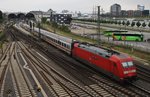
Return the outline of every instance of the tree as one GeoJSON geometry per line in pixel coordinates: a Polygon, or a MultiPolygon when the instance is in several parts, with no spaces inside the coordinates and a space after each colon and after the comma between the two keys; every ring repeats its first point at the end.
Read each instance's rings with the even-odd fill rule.
{"type": "Polygon", "coordinates": [[[140,27],[141,25],[142,24],[138,21],[136,24],[137,27],[140,27]]]}
{"type": "Polygon", "coordinates": [[[107,22],[109,25],[111,21],[109,20],[107,20],[107,22]]]}
{"type": "Polygon", "coordinates": [[[3,17],[3,14],[1,10],[0,12],[0,19],[4,18],[3,17]]]}
{"type": "Polygon", "coordinates": [[[121,31],[121,21],[118,21],[118,23],[120,26],[120,28],[119,28],[121,31]]]}
{"type": "Polygon", "coordinates": [[[145,26],[146,28],[146,23],[144,21],[142,24],[143,29],[145,26]]]}
{"type": "Polygon", "coordinates": [[[46,23],[47,19],[48,18],[44,17],[41,19],[42,23],[46,23]]]}
{"type": "Polygon", "coordinates": [[[132,22],[131,25],[131,27],[134,27],[135,26],[135,22],[132,22]]]}
{"type": "Polygon", "coordinates": [[[60,28],[59,29],[62,31],[66,32],[70,32],[70,30],[67,26],[63,25],[58,27],[60,28]]]}
{"type": "Polygon", "coordinates": [[[119,21],[118,24],[121,25],[121,21],[119,21]]]}
{"type": "Polygon", "coordinates": [[[0,12],[0,23],[4,22],[3,21],[3,14],[1,10],[0,12]]]}
{"type": "Polygon", "coordinates": [[[112,24],[115,22],[113,21],[109,22],[112,24]]]}
{"type": "Polygon", "coordinates": [[[150,23],[149,21],[148,27],[150,28],[150,23]]]}
{"type": "Polygon", "coordinates": [[[130,22],[128,20],[126,24],[128,27],[130,24],[130,22]]]}
{"type": "Polygon", "coordinates": [[[119,23],[116,21],[113,22],[117,25],[119,23]]]}
{"type": "Polygon", "coordinates": [[[125,25],[125,21],[124,22],[123,20],[122,25],[125,25]]]}

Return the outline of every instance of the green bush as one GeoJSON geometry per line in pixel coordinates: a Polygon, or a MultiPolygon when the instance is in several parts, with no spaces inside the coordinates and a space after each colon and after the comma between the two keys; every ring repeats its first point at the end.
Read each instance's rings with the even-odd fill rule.
{"type": "Polygon", "coordinates": [[[46,23],[47,19],[48,18],[44,17],[41,19],[42,23],[46,23]]]}
{"type": "Polygon", "coordinates": [[[61,26],[59,26],[58,29],[65,32],[71,32],[69,28],[67,26],[63,25],[61,26]]]}
{"type": "Polygon", "coordinates": [[[3,41],[5,37],[5,34],[2,32],[0,32],[0,41],[3,41]]]}

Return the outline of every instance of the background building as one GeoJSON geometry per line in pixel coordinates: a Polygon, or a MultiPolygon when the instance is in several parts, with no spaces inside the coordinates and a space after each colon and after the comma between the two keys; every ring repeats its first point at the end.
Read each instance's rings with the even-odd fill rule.
{"type": "Polygon", "coordinates": [[[138,10],[134,10],[134,15],[132,16],[137,17],[143,16],[142,15],[142,11],[138,10]]]}
{"type": "Polygon", "coordinates": [[[146,6],[141,5],[137,5],[137,10],[144,11],[145,7],[146,6]]]}
{"type": "Polygon", "coordinates": [[[127,11],[128,17],[133,17],[134,15],[134,10],[129,10],[127,11]]]}
{"type": "Polygon", "coordinates": [[[128,15],[128,14],[126,10],[121,10],[121,17],[127,17],[128,15]]]}
{"type": "Polygon", "coordinates": [[[143,11],[142,12],[142,16],[150,16],[150,10],[145,10],[143,11]]]}
{"type": "Polygon", "coordinates": [[[121,15],[121,6],[119,4],[116,4],[112,5],[110,9],[111,15],[111,16],[115,16],[116,17],[121,15]]]}
{"type": "Polygon", "coordinates": [[[70,14],[53,14],[51,18],[52,22],[54,22],[60,25],[66,25],[70,24],[72,19],[72,15],[70,14]]]}

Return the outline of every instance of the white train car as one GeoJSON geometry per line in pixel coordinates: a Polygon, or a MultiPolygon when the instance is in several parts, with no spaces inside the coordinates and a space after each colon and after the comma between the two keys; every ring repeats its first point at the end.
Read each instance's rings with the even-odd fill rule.
{"type": "MultiPolygon", "coordinates": [[[[56,34],[55,34],[51,32],[45,31],[47,30],[40,29],[41,39],[43,39],[45,41],[58,48],[69,54],[71,54],[71,47],[73,40],[74,39],[69,38],[56,34]]],[[[36,28],[35,26],[34,31],[32,31],[34,35],[38,36],[39,34],[39,28],[36,28]]],[[[27,24],[24,24],[24,26],[29,27],[27,24]]]]}
{"type": "Polygon", "coordinates": [[[58,35],[50,32],[46,33],[44,31],[44,34],[41,30],[41,39],[42,39],[54,46],[68,53],[69,54],[71,54],[71,47],[73,40],[69,38],[58,35]]]}

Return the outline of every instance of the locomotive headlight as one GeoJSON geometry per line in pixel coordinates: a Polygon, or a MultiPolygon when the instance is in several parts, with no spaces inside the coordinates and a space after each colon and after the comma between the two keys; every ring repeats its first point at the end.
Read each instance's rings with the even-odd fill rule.
{"type": "Polygon", "coordinates": [[[124,74],[133,73],[137,71],[134,69],[135,70],[125,71],[124,70],[124,74]]]}
{"type": "Polygon", "coordinates": [[[131,72],[136,72],[135,68],[134,70],[131,70],[131,72]]]}
{"type": "Polygon", "coordinates": [[[124,71],[124,74],[128,74],[128,71],[124,71]]]}

